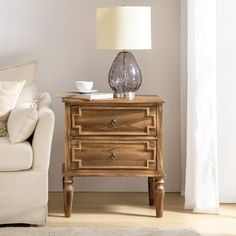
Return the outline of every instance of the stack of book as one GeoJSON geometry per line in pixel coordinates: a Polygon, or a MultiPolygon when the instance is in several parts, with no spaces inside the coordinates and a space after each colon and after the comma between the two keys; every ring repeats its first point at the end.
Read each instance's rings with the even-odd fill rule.
{"type": "Polygon", "coordinates": [[[75,98],[89,100],[100,100],[113,99],[113,93],[103,93],[99,92],[89,93],[81,93],[73,91],[69,92],[61,92],[57,93],[57,96],[63,98],[67,97],[70,98],[75,98]]]}

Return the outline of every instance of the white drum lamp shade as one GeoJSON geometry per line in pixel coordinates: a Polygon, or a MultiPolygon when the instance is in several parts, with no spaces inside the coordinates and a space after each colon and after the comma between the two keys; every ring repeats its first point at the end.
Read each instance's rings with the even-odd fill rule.
{"type": "Polygon", "coordinates": [[[145,6],[116,6],[118,7],[113,7],[97,8],[96,16],[97,40],[97,49],[118,49],[122,50],[147,49],[151,49],[151,7],[145,6]]]}
{"type": "Polygon", "coordinates": [[[97,39],[96,41],[98,49],[114,49],[121,50],[114,60],[109,72],[108,79],[110,87],[113,89],[115,97],[133,99],[135,98],[135,94],[142,82],[142,76],[138,65],[133,55],[129,50],[151,49],[151,7],[145,6],[116,6],[114,7],[109,7],[97,8],[96,15],[96,33],[97,39]]]}

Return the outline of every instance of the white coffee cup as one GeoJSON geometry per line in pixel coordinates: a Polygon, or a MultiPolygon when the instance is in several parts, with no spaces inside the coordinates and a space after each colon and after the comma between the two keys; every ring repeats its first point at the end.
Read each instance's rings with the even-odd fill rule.
{"type": "Polygon", "coordinates": [[[93,85],[93,81],[76,81],[75,84],[76,82],[76,87],[78,91],[83,92],[88,92],[92,90],[93,85]]]}

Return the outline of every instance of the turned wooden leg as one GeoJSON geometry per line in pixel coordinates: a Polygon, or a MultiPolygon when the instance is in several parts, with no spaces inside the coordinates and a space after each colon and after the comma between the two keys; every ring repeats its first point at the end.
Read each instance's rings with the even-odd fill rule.
{"type": "Polygon", "coordinates": [[[165,192],[164,185],[163,187],[164,182],[163,178],[157,178],[156,187],[156,217],[161,217],[163,216],[164,202],[165,192]]]}
{"type": "Polygon", "coordinates": [[[154,206],[156,202],[156,186],[157,178],[155,177],[148,177],[148,183],[149,199],[149,204],[150,206],[154,206]]]}
{"type": "Polygon", "coordinates": [[[64,209],[65,217],[70,217],[72,212],[73,198],[74,189],[72,185],[73,183],[73,177],[68,176],[64,176],[66,177],[63,177],[63,183],[64,199],[64,209]]]}

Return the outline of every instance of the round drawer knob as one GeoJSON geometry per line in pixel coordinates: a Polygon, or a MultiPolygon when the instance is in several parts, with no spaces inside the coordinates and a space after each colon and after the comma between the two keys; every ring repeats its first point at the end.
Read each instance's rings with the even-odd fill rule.
{"type": "Polygon", "coordinates": [[[116,154],[114,153],[112,153],[111,159],[114,160],[116,160],[116,154]]]}
{"type": "Polygon", "coordinates": [[[112,119],[111,124],[114,128],[118,123],[116,119],[112,119]]]}

